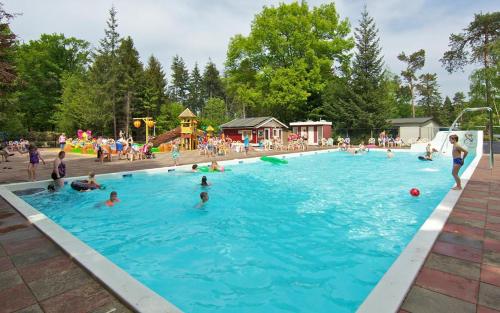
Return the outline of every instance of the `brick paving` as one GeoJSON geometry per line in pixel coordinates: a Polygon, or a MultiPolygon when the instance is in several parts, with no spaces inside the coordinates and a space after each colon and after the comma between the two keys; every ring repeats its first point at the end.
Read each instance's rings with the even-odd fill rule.
{"type": "Polygon", "coordinates": [[[413,284],[402,305],[399,313],[500,313],[500,155],[496,155],[494,169],[490,171],[487,156],[483,157],[453,210],[442,232],[438,238],[413,284]]]}
{"type": "MultiPolygon", "coordinates": [[[[495,167],[492,172],[488,167],[487,156],[483,158],[464,191],[402,305],[399,313],[474,313],[500,313],[500,159],[497,154],[495,167]]],[[[0,313],[21,312],[92,312],[96,313],[121,312],[131,312],[120,301],[9,205],[0,197],[0,313]]],[[[99,174],[120,171],[154,168],[174,165],[169,154],[159,154],[156,160],[129,161],[117,161],[101,164],[92,157],[69,154],[67,160],[69,176],[86,175],[90,169],[99,174]]],[[[12,162],[0,164],[0,184],[26,181],[27,159],[17,155],[11,158],[12,162]]],[[[208,162],[214,158],[199,156],[197,152],[183,152],[180,164],[208,162]]],[[[39,179],[47,179],[51,171],[51,166],[39,167],[39,179]]],[[[49,164],[58,150],[41,150],[49,164]]],[[[280,153],[251,151],[248,157],[280,153]]],[[[215,159],[245,158],[243,154],[233,154],[215,159]]]]}

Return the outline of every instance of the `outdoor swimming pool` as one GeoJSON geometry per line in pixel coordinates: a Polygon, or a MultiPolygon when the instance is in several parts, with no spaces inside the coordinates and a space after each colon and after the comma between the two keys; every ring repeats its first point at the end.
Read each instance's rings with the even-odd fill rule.
{"type": "MultiPolygon", "coordinates": [[[[373,152],[361,156],[335,152],[291,158],[288,165],[274,165],[264,162],[226,166],[233,171],[206,174],[212,186],[205,188],[199,186],[202,173],[165,172],[161,173],[134,173],[132,177],[100,179],[107,186],[107,190],[81,193],[68,189],[56,194],[46,193],[22,197],[26,201],[155,291],[186,312],[334,312],[354,312],[408,243],[453,184],[450,158],[439,158],[432,162],[418,161],[414,153],[396,153],[395,159],[387,159],[384,152],[373,152]],[[117,190],[121,203],[111,208],[95,205],[107,199],[111,190],[117,190]],[[208,191],[210,200],[203,210],[194,209],[201,191],[208,191]],[[413,187],[420,188],[421,196],[416,199],[407,192],[413,187]]],[[[473,159],[471,154],[466,163],[473,159]]]]}

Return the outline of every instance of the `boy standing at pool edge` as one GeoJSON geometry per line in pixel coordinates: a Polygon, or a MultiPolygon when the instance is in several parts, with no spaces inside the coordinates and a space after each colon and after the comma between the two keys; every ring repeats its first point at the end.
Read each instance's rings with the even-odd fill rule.
{"type": "Polygon", "coordinates": [[[458,174],[460,169],[464,163],[464,161],[468,153],[469,152],[458,143],[459,137],[454,134],[449,136],[449,142],[453,145],[452,152],[453,162],[452,175],[456,182],[456,186],[451,189],[456,190],[460,190],[462,189],[460,176],[459,178],[458,174]]]}

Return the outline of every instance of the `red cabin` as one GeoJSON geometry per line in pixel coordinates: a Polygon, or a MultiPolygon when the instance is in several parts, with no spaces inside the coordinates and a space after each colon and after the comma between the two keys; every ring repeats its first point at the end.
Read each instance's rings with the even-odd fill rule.
{"type": "Polygon", "coordinates": [[[294,122],[290,123],[291,129],[292,127],[292,132],[304,138],[307,138],[307,145],[318,145],[323,138],[327,139],[331,137],[331,132],[332,124],[333,123],[321,120],[320,121],[316,121],[294,122]]]}
{"type": "Polygon", "coordinates": [[[251,144],[258,144],[260,140],[278,138],[283,139],[283,131],[288,128],[287,126],[275,118],[271,117],[256,117],[254,118],[241,118],[235,119],[220,126],[226,138],[230,138],[235,142],[239,141],[242,142],[247,134],[251,144]]]}

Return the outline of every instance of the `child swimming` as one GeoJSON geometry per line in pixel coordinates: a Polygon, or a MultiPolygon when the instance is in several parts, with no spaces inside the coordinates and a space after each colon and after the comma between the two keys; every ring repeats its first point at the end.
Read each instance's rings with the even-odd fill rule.
{"type": "Polygon", "coordinates": [[[207,201],[208,203],[209,197],[207,192],[206,192],[201,192],[200,195],[201,202],[196,205],[196,208],[201,208],[207,201]]]}
{"type": "Polygon", "coordinates": [[[458,143],[459,137],[454,134],[449,136],[449,142],[453,145],[452,154],[453,160],[452,175],[454,178],[457,185],[451,189],[456,190],[460,190],[462,189],[460,176],[459,178],[458,174],[460,169],[463,165],[465,159],[469,152],[458,143]]]}
{"type": "Polygon", "coordinates": [[[37,148],[34,144],[30,144],[28,149],[29,155],[28,174],[30,182],[31,181],[36,181],[36,170],[40,161],[40,159],[43,163],[43,165],[45,165],[45,161],[44,160],[40,154],[37,148]]]}
{"type": "Polygon", "coordinates": [[[210,186],[211,184],[207,181],[207,177],[205,176],[203,176],[201,180],[201,186],[210,186]]]}
{"type": "Polygon", "coordinates": [[[110,207],[114,206],[115,202],[116,203],[121,201],[117,198],[117,193],[116,191],[112,191],[110,194],[110,199],[105,202],[106,206],[110,207]]]}
{"type": "Polygon", "coordinates": [[[87,182],[90,186],[101,189],[101,185],[97,183],[97,182],[95,178],[95,174],[94,172],[90,172],[88,177],[87,182]]]}
{"type": "Polygon", "coordinates": [[[390,159],[394,157],[394,154],[391,149],[387,149],[387,158],[388,158],[390,159]]]}
{"type": "Polygon", "coordinates": [[[198,165],[197,164],[193,164],[192,167],[191,171],[194,172],[198,172],[198,165]]]}

